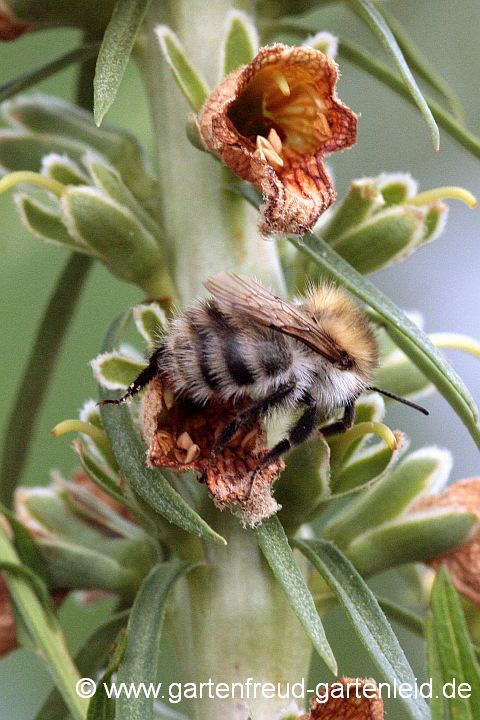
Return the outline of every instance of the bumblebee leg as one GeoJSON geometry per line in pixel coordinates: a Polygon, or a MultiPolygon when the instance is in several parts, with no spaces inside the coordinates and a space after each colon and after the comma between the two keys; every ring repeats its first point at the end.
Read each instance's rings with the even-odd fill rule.
{"type": "Polygon", "coordinates": [[[259,418],[270,410],[282,403],[294,389],[294,385],[291,384],[280,387],[273,393],[240,413],[224,428],[215,444],[211,454],[212,458],[222,449],[226,446],[235,433],[241,428],[253,425],[259,418]]]}
{"type": "Polygon", "coordinates": [[[328,436],[343,432],[344,432],[353,426],[355,419],[355,403],[351,402],[345,406],[343,418],[324,427],[320,428],[319,432],[324,436],[328,436]]]}
{"type": "Polygon", "coordinates": [[[126,393],[119,399],[110,399],[99,402],[98,405],[111,404],[121,404],[138,393],[143,388],[156,376],[159,371],[159,360],[165,348],[160,347],[154,351],[150,358],[149,363],[140,373],[130,385],[127,389],[126,393]]]}
{"type": "Polygon", "coordinates": [[[272,448],[262,461],[259,468],[264,467],[273,462],[290,449],[301,444],[308,439],[314,430],[316,422],[317,407],[315,401],[309,397],[307,408],[298,420],[289,431],[288,436],[279,442],[272,448]]]}

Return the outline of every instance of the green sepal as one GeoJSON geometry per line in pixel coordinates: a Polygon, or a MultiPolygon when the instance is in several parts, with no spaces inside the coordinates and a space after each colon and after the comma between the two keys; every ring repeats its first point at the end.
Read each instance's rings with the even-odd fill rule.
{"type": "Polygon", "coordinates": [[[340,468],[331,481],[332,499],[337,499],[365,489],[374,481],[379,482],[384,474],[391,471],[409,444],[404,440],[402,446],[392,451],[384,442],[376,443],[356,452],[352,458],[340,468]]]}
{"type": "Polygon", "coordinates": [[[342,548],[346,547],[355,537],[384,523],[392,521],[404,512],[409,505],[420,495],[435,492],[446,483],[452,464],[450,452],[433,447],[421,449],[411,454],[405,459],[389,474],[363,494],[357,497],[342,511],[335,516],[323,529],[324,537],[335,542],[342,548]]]}
{"type": "Polygon", "coordinates": [[[330,475],[329,461],[330,455],[329,447],[322,435],[313,440],[293,449],[286,458],[286,467],[275,485],[275,498],[281,506],[279,517],[288,535],[292,535],[295,531],[309,516],[313,508],[330,496],[330,489],[329,485],[330,475]]]}
{"type": "Polygon", "coordinates": [[[456,688],[448,702],[450,717],[454,720],[473,720],[477,718],[480,705],[480,669],[476,659],[459,597],[453,585],[445,567],[441,567],[437,573],[432,589],[431,598],[432,614],[431,623],[444,683],[450,683],[455,680],[456,688]],[[462,693],[458,692],[458,688],[462,683],[466,683],[462,689],[467,692],[462,693]],[[469,697],[461,696],[469,693],[469,697]]]}
{"type": "Polygon", "coordinates": [[[383,198],[386,207],[406,203],[408,199],[413,197],[417,191],[418,183],[412,178],[410,174],[404,173],[385,173],[375,178],[376,185],[383,198]]]}
{"type": "Polygon", "coordinates": [[[113,648],[112,655],[105,671],[97,684],[96,691],[90,701],[86,720],[115,720],[115,704],[113,699],[107,695],[105,687],[111,681],[112,677],[117,670],[123,658],[127,644],[127,631],[123,627],[116,638],[113,648]]]}
{"type": "Polygon", "coordinates": [[[83,163],[88,169],[95,186],[101,190],[114,201],[131,211],[156,239],[160,244],[163,240],[163,232],[160,226],[144,208],[132,193],[116,168],[110,165],[102,158],[95,154],[89,153],[82,159],[83,163]]]}
{"type": "Polygon", "coordinates": [[[78,164],[72,161],[68,156],[55,153],[51,153],[42,159],[42,166],[41,171],[64,185],[84,185],[90,182],[88,177],[78,164]]]}
{"type": "MultiPolygon", "coordinates": [[[[367,436],[354,440],[345,450],[345,440],[348,436],[345,432],[329,437],[328,442],[331,453],[330,462],[332,478],[336,477],[345,463],[365,444],[367,436]]],[[[385,412],[385,405],[382,397],[376,393],[371,393],[368,395],[364,396],[356,403],[355,410],[355,425],[364,422],[382,422],[385,412]]]]}
{"type": "Polygon", "coordinates": [[[127,355],[124,347],[122,351],[114,351],[103,353],[90,362],[96,380],[106,388],[111,390],[120,389],[126,389],[130,384],[146,366],[146,363],[132,353],[127,355]]]}
{"type": "Polygon", "coordinates": [[[241,66],[249,64],[257,54],[259,45],[256,29],[250,18],[240,11],[234,10],[230,10],[227,14],[225,22],[226,27],[221,48],[221,78],[226,77],[241,66]]]}
{"type": "Polygon", "coordinates": [[[344,552],[363,577],[368,577],[395,566],[413,562],[427,562],[449,551],[467,540],[472,533],[478,526],[478,516],[474,513],[451,508],[441,508],[435,511],[429,511],[407,514],[360,534],[347,545],[343,545],[344,552]]]}
{"type": "Polygon", "coordinates": [[[147,341],[150,347],[156,347],[169,328],[165,313],[158,303],[143,304],[135,305],[132,310],[132,314],[138,331],[147,341]]]}
{"type": "Polygon", "coordinates": [[[333,59],[336,57],[338,45],[338,38],[329,32],[327,31],[321,31],[310,37],[308,37],[302,45],[312,47],[327,55],[333,59]]]}
{"type": "Polygon", "coordinates": [[[151,0],[119,0],[114,6],[113,11],[104,35],[97,59],[94,83],[94,115],[95,121],[98,127],[114,100],[122,80],[138,33],[140,29],[151,0]]]}
{"type": "Polygon", "coordinates": [[[166,61],[170,67],[179,88],[189,103],[192,109],[196,112],[200,110],[209,94],[209,90],[205,81],[200,74],[189,61],[184,49],[175,33],[167,25],[159,25],[156,29],[156,33],[164,56],[166,61]]]}
{"type": "MultiPolygon", "coordinates": [[[[143,575],[150,568],[142,563],[143,558],[139,554],[139,563],[136,568],[126,567],[116,558],[88,548],[57,541],[43,539],[40,543],[42,554],[48,568],[48,576],[51,585],[61,588],[95,589],[114,593],[130,598],[135,595],[141,583],[143,575]]],[[[144,549],[140,543],[129,542],[124,544],[124,559],[132,553],[141,553],[144,549]]]]}
{"type": "Polygon", "coordinates": [[[365,221],[357,225],[337,238],[331,245],[339,255],[353,266],[356,270],[362,274],[370,273],[408,256],[416,247],[423,234],[423,213],[420,209],[409,206],[397,206],[377,212],[365,221]]]}
{"type": "Polygon", "coordinates": [[[14,196],[17,209],[18,209],[22,223],[27,230],[37,237],[43,240],[66,248],[73,251],[99,259],[102,257],[94,249],[74,240],[69,234],[59,214],[36,199],[25,193],[19,193],[14,196]]]}
{"type": "Polygon", "coordinates": [[[67,187],[62,196],[60,202],[62,217],[70,233],[77,241],[86,245],[102,256],[105,263],[111,272],[126,281],[138,284],[142,286],[152,278],[163,264],[162,253],[153,235],[133,214],[129,209],[113,200],[96,188],[83,187],[67,187]]]}
{"type": "Polygon", "coordinates": [[[429,205],[425,212],[424,223],[424,232],[420,240],[419,245],[421,245],[434,240],[441,234],[445,226],[447,214],[448,214],[448,207],[445,203],[438,201],[429,205]]]}
{"type": "Polygon", "coordinates": [[[365,220],[376,210],[382,207],[385,202],[380,192],[374,179],[365,178],[360,180],[353,180],[349,192],[338,206],[326,225],[322,226],[319,232],[324,240],[330,244],[344,234],[365,220]]]}
{"type": "Polygon", "coordinates": [[[64,483],[62,487],[56,490],[49,488],[23,489],[22,494],[22,511],[28,515],[29,522],[41,527],[42,536],[36,542],[44,560],[48,579],[51,585],[58,587],[95,588],[130,595],[137,589],[143,576],[158,558],[158,548],[139,526],[133,525],[88,493],[85,489],[64,483]],[[82,499],[82,504],[71,502],[75,496],[82,499]]]}

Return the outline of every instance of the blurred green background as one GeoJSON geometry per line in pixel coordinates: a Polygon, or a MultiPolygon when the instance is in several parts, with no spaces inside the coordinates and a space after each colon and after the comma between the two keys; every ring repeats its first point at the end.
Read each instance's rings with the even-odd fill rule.
{"type": "MultiPolygon", "coordinates": [[[[340,59],[341,79],[337,90],[342,100],[361,115],[357,143],[351,151],[331,157],[329,163],[333,171],[338,195],[341,199],[352,179],[387,172],[410,172],[419,182],[420,191],[443,185],[462,185],[480,198],[480,163],[442,132],[440,153],[433,151],[428,129],[415,110],[383,85],[340,59]]],[[[426,246],[401,265],[376,273],[372,280],[400,307],[422,311],[427,332],[450,330],[479,336],[480,285],[479,280],[480,253],[478,212],[452,200],[446,231],[433,245],[426,246]]],[[[59,468],[67,475],[77,464],[69,436],[52,439],[50,429],[62,419],[75,416],[86,398],[95,396],[95,384],[88,363],[98,352],[106,327],[117,313],[142,297],[137,289],[114,280],[103,267],[97,264],[91,274],[64,347],[39,420],[24,478],[25,484],[45,484],[50,468],[59,468]]],[[[31,237],[21,227],[9,193],[0,197],[0,229],[2,260],[0,354],[3,380],[0,398],[0,423],[3,431],[43,311],[67,256],[65,251],[31,237]]],[[[480,91],[478,86],[480,9],[478,0],[457,3],[445,0],[392,0],[388,6],[416,43],[457,92],[466,108],[468,128],[480,136],[480,91]]],[[[478,453],[465,428],[439,395],[435,395],[424,402],[432,413],[427,419],[401,406],[390,408],[387,421],[391,427],[407,430],[414,448],[427,444],[450,448],[454,454],[453,480],[478,474],[478,453]]],[[[0,662],[0,719],[32,718],[50,687],[49,677],[41,664],[28,650],[19,650],[0,662]]],[[[75,31],[51,30],[29,34],[0,46],[0,84],[75,47],[80,38],[75,31]]],[[[117,99],[107,119],[136,133],[149,151],[152,146],[150,121],[141,81],[134,67],[130,64],[117,99]]],[[[360,21],[341,6],[328,5],[313,15],[322,28],[363,45],[379,58],[386,59],[377,42],[360,21]]],[[[338,614],[329,621],[337,626],[333,645],[342,672],[366,677],[374,673],[353,641],[348,625],[340,635],[338,614]]],[[[61,612],[72,649],[76,648],[87,632],[111,608],[78,608],[71,599],[61,612]]],[[[451,352],[448,357],[479,404],[478,362],[466,355],[451,352]]],[[[38,85],[35,90],[73,99],[75,70],[69,69],[38,85]]],[[[421,644],[400,633],[416,673],[422,673],[423,659],[421,644]]],[[[163,682],[179,680],[167,649],[163,682]]],[[[388,717],[397,717],[393,708],[388,717]]]]}

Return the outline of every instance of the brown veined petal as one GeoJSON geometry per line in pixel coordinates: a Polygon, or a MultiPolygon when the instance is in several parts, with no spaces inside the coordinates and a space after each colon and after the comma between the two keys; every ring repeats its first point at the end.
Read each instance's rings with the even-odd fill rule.
{"type": "Polygon", "coordinates": [[[335,199],[335,192],[323,164],[324,155],[349,147],[356,142],[356,114],[337,100],[335,89],[338,73],[336,64],[330,57],[310,47],[291,47],[278,44],[271,47],[264,47],[249,65],[240,68],[225,79],[208,98],[199,116],[199,130],[206,148],[218,157],[239,176],[255,185],[264,195],[262,232],[268,235],[279,233],[301,234],[311,229],[319,217],[335,199]]]}
{"type": "MultiPolygon", "coordinates": [[[[434,569],[438,569],[442,565],[446,565],[457,591],[472,601],[480,609],[480,531],[477,530],[470,539],[451,551],[436,558],[428,564],[434,569]]],[[[449,506],[460,507],[475,513],[480,517],[480,477],[455,482],[444,491],[435,495],[422,498],[411,507],[411,512],[434,510],[438,508],[449,506]]]]}

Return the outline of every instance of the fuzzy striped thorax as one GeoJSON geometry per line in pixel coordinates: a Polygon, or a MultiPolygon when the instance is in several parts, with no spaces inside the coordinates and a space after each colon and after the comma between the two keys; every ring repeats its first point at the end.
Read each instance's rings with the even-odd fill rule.
{"type": "Polygon", "coordinates": [[[198,127],[205,147],[242,178],[252,183],[263,195],[261,232],[266,235],[281,234],[303,234],[311,229],[319,217],[335,200],[335,193],[323,162],[325,155],[354,145],[356,138],[356,114],[339,101],[336,95],[337,65],[330,57],[311,47],[293,47],[277,44],[262,48],[252,62],[231,73],[210,95],[199,114],[198,127]]]}

